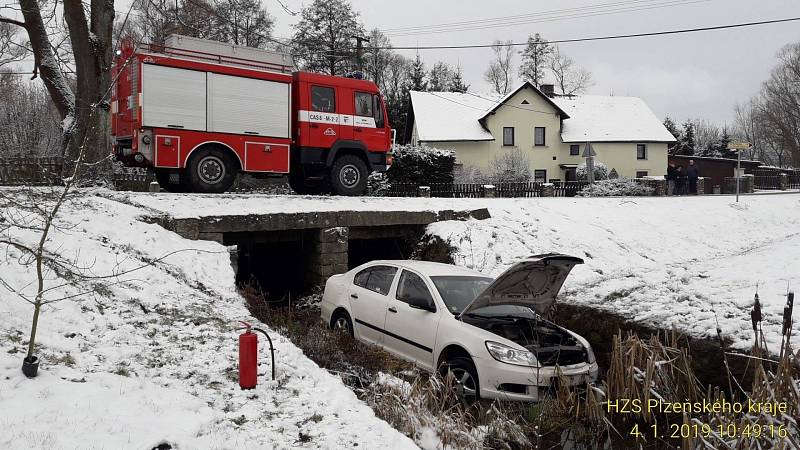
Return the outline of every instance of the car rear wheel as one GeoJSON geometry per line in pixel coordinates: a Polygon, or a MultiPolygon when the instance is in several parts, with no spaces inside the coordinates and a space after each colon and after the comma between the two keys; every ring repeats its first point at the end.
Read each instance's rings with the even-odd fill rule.
{"type": "Polygon", "coordinates": [[[349,316],[346,312],[337,312],[333,317],[331,321],[331,328],[336,331],[344,332],[348,334],[352,337],[354,337],[354,334],[352,322],[349,316]]]}
{"type": "Polygon", "coordinates": [[[458,396],[465,404],[469,405],[480,399],[479,378],[474,363],[470,358],[462,357],[455,357],[443,363],[440,368],[440,374],[445,378],[450,374],[453,380],[453,386],[458,396]]]}

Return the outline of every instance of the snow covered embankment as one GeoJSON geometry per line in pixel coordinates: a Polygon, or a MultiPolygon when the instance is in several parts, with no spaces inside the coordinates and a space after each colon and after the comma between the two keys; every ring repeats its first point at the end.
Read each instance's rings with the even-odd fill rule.
{"type": "MultiPolygon", "coordinates": [[[[165,441],[178,448],[351,448],[358,445],[364,448],[416,448],[412,442],[381,420],[338,379],[310,362],[290,341],[274,333],[278,380],[269,382],[269,364],[261,364],[259,385],[255,391],[240,391],[237,381],[236,321],[249,316],[236,290],[228,251],[216,243],[186,240],[157,226],[137,220],[144,210],[88,193],[65,204],[47,249],[89,268],[87,272],[97,276],[123,272],[145,265],[143,269],[109,280],[89,280],[52,290],[51,298],[63,297],[94,288],[91,294],[54,303],[44,308],[40,317],[37,354],[41,357],[40,376],[28,381],[20,371],[29,332],[32,307],[0,286],[0,424],[0,448],[149,448],[165,441]]],[[[29,296],[36,291],[34,267],[21,264],[19,251],[3,245],[0,260],[0,278],[29,296]]],[[[38,236],[34,232],[14,228],[7,232],[33,246],[38,236]]],[[[47,275],[48,288],[67,281],[51,270],[47,275]]],[[[1,214],[13,214],[23,212],[5,205],[1,214]]]]}
{"type": "MultiPolygon", "coordinates": [[[[748,349],[753,339],[749,313],[757,286],[763,306],[765,336],[772,350],[777,351],[780,345],[782,312],[788,286],[800,291],[800,194],[745,196],[738,205],[731,196],[662,198],[514,199],[487,202],[492,218],[484,221],[444,222],[429,225],[428,232],[441,237],[457,248],[456,263],[495,275],[523,257],[538,253],[561,252],[584,258],[586,264],[575,267],[562,292],[562,301],[604,309],[643,324],[661,328],[670,328],[673,324],[681,331],[700,337],[715,337],[715,312],[725,336],[731,338],[738,349],[748,349]]],[[[800,336],[800,321],[795,321],[793,336],[800,336]]]]}

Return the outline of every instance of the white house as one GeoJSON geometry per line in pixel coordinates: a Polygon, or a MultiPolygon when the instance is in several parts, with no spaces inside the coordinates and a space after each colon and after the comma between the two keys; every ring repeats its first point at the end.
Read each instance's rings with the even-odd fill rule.
{"type": "Polygon", "coordinates": [[[529,161],[531,171],[537,180],[575,180],[575,169],[583,160],[581,155],[586,141],[591,142],[599,160],[622,176],[629,177],[658,176],[665,174],[667,165],[667,146],[676,140],[640,98],[615,96],[558,96],[552,93],[552,85],[543,85],[541,90],[526,82],[503,98],[467,93],[412,91],[407,140],[414,144],[423,144],[455,151],[458,163],[486,170],[497,156],[512,149],[519,149],[529,161]]]}

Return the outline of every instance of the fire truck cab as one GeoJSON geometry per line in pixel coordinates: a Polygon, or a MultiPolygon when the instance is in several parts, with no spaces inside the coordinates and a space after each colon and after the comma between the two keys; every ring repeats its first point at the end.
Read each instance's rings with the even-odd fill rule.
{"type": "Polygon", "coordinates": [[[117,81],[112,99],[113,152],[125,165],[152,168],[161,187],[170,192],[225,192],[240,172],[261,176],[285,174],[294,190],[300,193],[320,193],[330,190],[341,195],[360,195],[365,192],[369,172],[386,170],[391,163],[393,136],[378,87],[371,81],[303,72],[292,72],[292,58],[280,53],[176,35],[171,35],[163,45],[145,45],[135,48],[129,43],[124,44],[116,59],[113,74],[117,81]]]}

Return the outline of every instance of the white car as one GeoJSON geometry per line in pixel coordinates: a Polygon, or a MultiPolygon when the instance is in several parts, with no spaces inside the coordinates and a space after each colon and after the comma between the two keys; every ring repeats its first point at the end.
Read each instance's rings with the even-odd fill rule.
{"type": "Polygon", "coordinates": [[[371,261],[343,274],[332,276],[326,283],[321,305],[322,320],[329,326],[347,331],[358,340],[376,345],[431,372],[450,370],[458,384],[458,390],[464,397],[535,401],[561,379],[569,385],[578,385],[596,381],[598,369],[592,349],[584,338],[540,317],[552,305],[572,267],[583,262],[580,258],[559,254],[535,255],[514,265],[495,279],[475,271],[447,264],[418,261],[371,261]]]}

